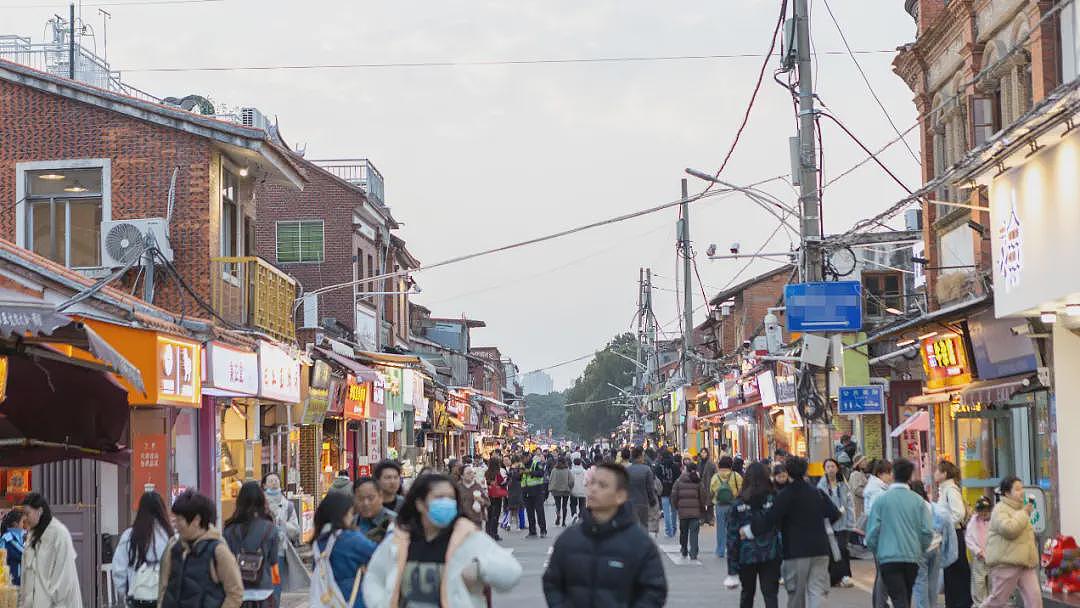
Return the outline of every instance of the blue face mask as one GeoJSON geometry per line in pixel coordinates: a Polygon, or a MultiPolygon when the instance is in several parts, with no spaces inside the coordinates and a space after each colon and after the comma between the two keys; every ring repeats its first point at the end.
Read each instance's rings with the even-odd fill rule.
{"type": "Polygon", "coordinates": [[[458,508],[455,499],[443,497],[444,498],[436,498],[428,502],[428,515],[433,524],[440,528],[444,528],[450,525],[456,518],[458,514],[458,508]]]}
{"type": "Polygon", "coordinates": [[[281,495],[282,492],[280,488],[276,488],[278,489],[267,489],[266,488],[265,493],[270,496],[277,496],[281,495]]]}

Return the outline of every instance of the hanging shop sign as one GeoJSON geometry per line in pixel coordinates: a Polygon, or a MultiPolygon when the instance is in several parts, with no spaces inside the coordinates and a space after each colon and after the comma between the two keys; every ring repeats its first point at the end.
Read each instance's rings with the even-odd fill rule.
{"type": "Polygon", "coordinates": [[[707,389],[706,394],[706,413],[713,413],[720,410],[720,396],[722,393],[722,387],[719,391],[715,386],[707,389]]]}
{"type": "Polygon", "coordinates": [[[6,399],[6,392],[8,381],[9,364],[7,356],[0,356],[0,404],[6,399]]]}
{"type": "Polygon", "coordinates": [[[742,377],[740,384],[740,393],[742,402],[746,403],[758,400],[760,396],[760,389],[758,383],[758,377],[753,375],[747,375],[742,377]]]}
{"type": "Polygon", "coordinates": [[[429,421],[430,401],[427,397],[420,397],[416,404],[414,411],[414,422],[419,423],[429,421]]]}
{"type": "MultiPolygon", "coordinates": [[[[342,417],[344,413],[345,401],[347,396],[348,386],[347,379],[331,376],[328,391],[328,403],[326,415],[333,416],[342,417]]],[[[315,419],[313,416],[310,422],[305,421],[305,424],[317,424],[321,423],[321,419],[315,419]]]]}
{"type": "Polygon", "coordinates": [[[972,347],[972,355],[974,366],[980,380],[994,379],[1026,373],[1034,373],[1037,369],[1037,360],[1032,339],[1028,336],[1015,334],[1011,328],[1017,325],[1016,319],[996,319],[992,310],[987,310],[969,319],[968,324],[972,347]]]}
{"type": "Polygon", "coordinates": [[[259,390],[258,354],[252,351],[231,346],[218,342],[208,342],[204,349],[205,360],[204,371],[203,393],[221,396],[255,396],[259,390]]]}
{"type": "Polygon", "coordinates": [[[369,462],[378,462],[381,458],[381,424],[379,420],[369,420],[367,424],[368,428],[368,450],[369,462]]]}
{"type": "Polygon", "coordinates": [[[449,423],[448,420],[449,415],[447,409],[447,403],[442,401],[435,401],[432,411],[433,421],[433,425],[432,425],[436,432],[443,433],[447,431],[449,423]]]}
{"type": "Polygon", "coordinates": [[[416,383],[419,378],[417,373],[413,370],[403,370],[402,379],[402,399],[404,408],[407,412],[415,409],[416,401],[416,383]]]}
{"type": "Polygon", "coordinates": [[[330,397],[331,369],[327,362],[316,359],[309,372],[309,382],[304,410],[301,420],[301,424],[314,424],[321,423],[324,418],[329,407],[330,397]]]}
{"type": "Polygon", "coordinates": [[[756,382],[763,406],[772,406],[779,403],[772,370],[767,370],[757,375],[756,382]]]}
{"type": "Polygon", "coordinates": [[[258,351],[260,374],[260,383],[258,396],[283,402],[296,403],[300,401],[300,359],[272,342],[260,341],[258,351]]]}
{"type": "Polygon", "coordinates": [[[802,417],[796,406],[783,406],[782,409],[784,414],[785,424],[788,429],[796,428],[801,428],[804,426],[802,417]]]}
{"type": "Polygon", "coordinates": [[[384,404],[387,410],[397,412],[403,411],[404,407],[404,401],[403,390],[404,386],[403,375],[404,369],[393,367],[387,367],[383,369],[386,380],[384,404]]]}
{"type": "Polygon", "coordinates": [[[199,344],[183,340],[176,340],[159,335],[157,341],[159,366],[158,383],[159,400],[165,402],[189,403],[198,398],[200,391],[195,390],[200,384],[196,359],[199,354],[199,344]]]}
{"type": "Polygon", "coordinates": [[[348,375],[346,381],[346,394],[344,404],[343,414],[346,419],[357,420],[362,420],[368,418],[368,407],[370,395],[370,384],[359,382],[353,375],[348,375]]]}
{"type": "Polygon", "coordinates": [[[966,384],[971,382],[972,376],[962,337],[957,334],[952,333],[943,335],[928,337],[921,342],[920,351],[926,377],[927,388],[933,390],[966,384]]]}
{"type": "Polygon", "coordinates": [[[380,420],[384,418],[386,409],[385,402],[386,395],[385,386],[385,378],[380,372],[372,383],[370,407],[368,417],[372,419],[380,420]]]}
{"type": "Polygon", "coordinates": [[[721,409],[726,409],[733,404],[738,402],[740,398],[740,385],[738,372],[733,371],[726,374],[724,379],[725,397],[721,404],[721,409]]]}

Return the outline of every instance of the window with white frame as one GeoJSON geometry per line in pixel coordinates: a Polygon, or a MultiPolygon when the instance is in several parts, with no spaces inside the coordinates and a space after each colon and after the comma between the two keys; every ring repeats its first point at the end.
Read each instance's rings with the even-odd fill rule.
{"type": "Polygon", "coordinates": [[[100,251],[101,224],[104,217],[105,180],[102,166],[92,167],[35,169],[22,172],[25,208],[23,232],[25,247],[64,266],[76,268],[92,268],[101,266],[100,251]]]}
{"type": "Polygon", "coordinates": [[[303,263],[322,262],[324,258],[324,223],[319,219],[309,221],[286,221],[278,222],[276,226],[276,255],[278,263],[303,263]]]}
{"type": "Polygon", "coordinates": [[[239,189],[237,176],[227,169],[222,168],[222,189],[221,244],[221,256],[226,257],[234,257],[239,255],[240,210],[238,205],[239,189]]]}

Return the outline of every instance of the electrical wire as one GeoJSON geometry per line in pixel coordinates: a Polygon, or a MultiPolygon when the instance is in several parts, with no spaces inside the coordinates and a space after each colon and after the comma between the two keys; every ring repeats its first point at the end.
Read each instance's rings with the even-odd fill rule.
{"type": "MultiPolygon", "coordinates": [[[[741,123],[729,148],[719,168],[713,176],[718,179],[723,172],[731,158],[740,140],[742,134],[748,122],[749,118],[762,84],[766,70],[773,56],[779,32],[786,16],[787,0],[782,0],[780,13],[770,39],[769,50],[761,67],[753,90],[742,119],[741,123]]],[[[703,191],[708,192],[716,183],[710,182],[703,191]]]]}
{"type": "MultiPolygon", "coordinates": [[[[766,58],[765,64],[776,58],[775,54],[764,55],[759,53],[718,53],[716,54],[594,57],[506,59],[486,60],[439,60],[408,62],[318,64],[235,65],[231,66],[185,66],[139,67],[123,70],[127,72],[227,72],[250,71],[287,71],[408,68],[502,66],[578,64],[647,63],[687,61],[731,60],[749,58],[766,58]]],[[[884,54],[897,52],[893,50],[867,50],[855,51],[860,54],[884,54]]],[[[821,51],[817,56],[846,55],[846,51],[821,51]]],[[[221,0],[186,0],[191,1],[225,1],[221,0]]]]}
{"type": "Polygon", "coordinates": [[[901,134],[899,129],[869,80],[867,75],[851,48],[843,29],[839,23],[829,4],[828,0],[823,0],[824,5],[833,23],[837,30],[845,48],[848,50],[850,57],[861,76],[871,95],[879,107],[895,133],[900,136],[905,148],[916,162],[921,164],[920,158],[911,147],[901,134]]]}
{"type": "Polygon", "coordinates": [[[863,151],[867,153],[874,162],[902,188],[910,195],[913,191],[903,181],[878,158],[878,155],[873,152],[841,121],[833,115],[827,112],[818,112],[818,116],[827,118],[831,120],[860,147],[863,151]]]}
{"type": "MultiPolygon", "coordinates": [[[[135,6],[174,5],[191,4],[222,3],[227,0],[143,0],[141,1],[119,2],[99,2],[81,3],[79,7],[96,7],[107,6],[112,7],[135,6]]],[[[0,10],[5,9],[55,8],[68,6],[69,2],[57,1],[59,2],[0,6],[0,10]]]]}

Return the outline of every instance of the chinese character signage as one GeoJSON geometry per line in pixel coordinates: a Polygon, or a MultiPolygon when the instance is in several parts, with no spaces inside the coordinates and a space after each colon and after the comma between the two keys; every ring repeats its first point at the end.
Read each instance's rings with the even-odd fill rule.
{"type": "Polygon", "coordinates": [[[403,396],[403,370],[400,368],[389,367],[385,368],[386,381],[384,402],[387,410],[399,412],[403,411],[404,407],[403,396]]]}
{"type": "Polygon", "coordinates": [[[6,399],[6,391],[8,380],[9,363],[7,356],[0,356],[0,404],[6,399]]]}
{"type": "Polygon", "coordinates": [[[136,435],[133,440],[132,453],[132,481],[131,490],[133,511],[137,509],[139,500],[146,489],[151,489],[164,496],[168,496],[168,451],[169,445],[165,434],[153,434],[151,435],[136,435]]]}
{"type": "Polygon", "coordinates": [[[962,337],[957,334],[951,334],[929,337],[922,341],[920,347],[921,356],[927,380],[926,384],[928,389],[938,389],[961,385],[971,382],[972,376],[962,337]]]}
{"type": "Polygon", "coordinates": [[[368,424],[369,438],[368,436],[369,458],[369,462],[378,462],[381,458],[381,440],[382,436],[380,422],[379,420],[369,420],[368,424]]]}
{"type": "Polygon", "coordinates": [[[159,402],[181,405],[197,405],[201,398],[201,373],[197,368],[197,363],[201,358],[199,343],[175,339],[158,335],[157,340],[157,359],[158,373],[157,382],[159,402]]]}
{"type": "Polygon", "coordinates": [[[259,376],[260,384],[258,393],[260,397],[291,403],[299,403],[301,386],[300,379],[300,363],[299,359],[275,344],[269,342],[259,341],[259,376]]]}
{"type": "Polygon", "coordinates": [[[344,417],[348,419],[358,420],[362,420],[368,417],[368,407],[370,392],[370,383],[359,383],[354,376],[349,375],[347,381],[346,397],[344,403],[344,417]]]}
{"type": "Polygon", "coordinates": [[[842,415],[884,414],[884,387],[880,385],[839,387],[838,411],[842,415]]]}
{"type": "Polygon", "coordinates": [[[207,387],[213,388],[241,395],[253,396],[257,394],[259,386],[258,361],[258,355],[254,352],[228,346],[218,342],[211,342],[206,345],[207,371],[206,383],[207,387]]]}

